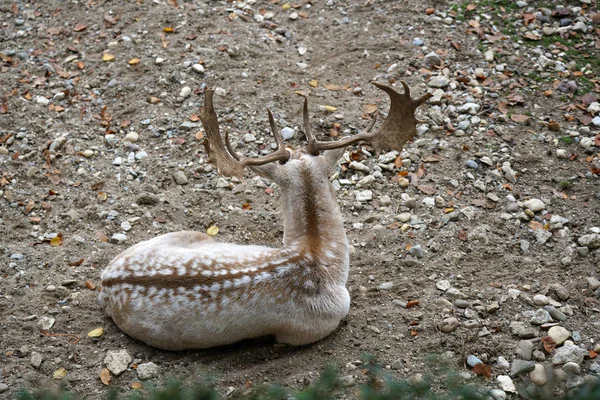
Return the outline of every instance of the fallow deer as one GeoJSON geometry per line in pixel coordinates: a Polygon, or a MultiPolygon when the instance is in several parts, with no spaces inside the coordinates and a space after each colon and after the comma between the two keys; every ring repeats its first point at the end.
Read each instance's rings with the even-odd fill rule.
{"type": "Polygon", "coordinates": [[[391,104],[389,114],[380,128],[372,133],[376,116],[364,131],[356,135],[329,142],[317,141],[309,123],[308,100],[304,100],[303,121],[308,144],[304,150],[292,151],[285,147],[270,110],[268,114],[271,130],[277,144],[276,152],[259,158],[248,158],[238,154],[231,147],[227,132],[223,141],[213,103],[213,90],[206,90],[204,106],[200,116],[207,137],[205,143],[209,158],[221,175],[242,177],[246,166],[260,176],[276,182],[281,192],[284,231],[283,248],[219,243],[204,233],[185,231],[166,234],[137,244],[118,255],[102,273],[101,305],[119,328],[128,335],[155,347],[168,350],[196,349],[228,344],[247,338],[273,334],[278,342],[294,345],[314,343],[332,333],[349,311],[350,297],[346,285],[349,269],[349,249],[341,213],[329,178],[347,146],[364,141],[370,143],[378,154],[383,150],[401,150],[404,144],[414,136],[418,121],[413,113],[431,96],[426,94],[418,99],[412,99],[407,85],[403,81],[404,93],[400,94],[389,86],[373,83],[390,96],[391,104]]]}

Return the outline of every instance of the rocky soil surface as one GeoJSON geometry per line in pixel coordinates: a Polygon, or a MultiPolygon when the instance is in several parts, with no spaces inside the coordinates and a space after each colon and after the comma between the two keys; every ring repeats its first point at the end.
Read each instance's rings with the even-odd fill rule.
{"type": "Polygon", "coordinates": [[[63,385],[91,399],[101,398],[109,385],[127,393],[178,375],[191,381],[204,370],[216,373],[223,393],[243,393],[248,387],[276,382],[297,388],[314,380],[328,361],[341,365],[349,399],[362,379],[361,355],[372,354],[398,378],[427,375],[426,354],[438,353],[466,380],[489,388],[491,398],[550,398],[598,379],[600,342],[600,16],[596,0],[541,1],[475,0],[471,2],[362,0],[126,1],[29,2],[13,0],[0,3],[0,167],[0,396],[12,397],[20,388],[63,385]],[[351,311],[336,332],[317,344],[299,348],[277,345],[269,337],[222,348],[176,353],[155,350],[126,336],[98,309],[99,274],[114,256],[135,243],[170,231],[211,229],[217,241],[280,246],[282,237],[278,187],[248,173],[243,181],[220,177],[207,161],[198,114],[206,87],[216,88],[216,108],[238,151],[250,157],[269,152],[272,145],[265,108],[271,107],[290,147],[304,146],[300,109],[304,95],[309,95],[311,120],[324,141],[352,134],[366,126],[376,109],[386,114],[389,99],[368,83],[372,80],[397,86],[406,80],[416,96],[430,91],[434,96],[422,109],[418,137],[401,152],[375,156],[369,146],[350,147],[332,178],[352,246],[349,288],[352,298],[351,311]]]}

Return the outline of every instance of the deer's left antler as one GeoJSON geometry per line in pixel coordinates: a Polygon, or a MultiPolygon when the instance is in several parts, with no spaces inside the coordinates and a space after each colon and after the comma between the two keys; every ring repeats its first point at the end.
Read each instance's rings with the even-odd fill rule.
{"type": "Polygon", "coordinates": [[[378,155],[382,151],[394,150],[401,151],[405,143],[414,137],[417,124],[422,122],[417,119],[414,114],[417,108],[428,100],[432,96],[429,92],[417,99],[411,99],[409,86],[403,80],[401,83],[404,89],[404,94],[399,94],[392,87],[375,82],[370,82],[375,86],[384,91],[390,96],[391,103],[388,115],[381,127],[375,132],[370,132],[377,121],[377,113],[370,124],[363,131],[356,135],[329,142],[323,142],[317,141],[311,129],[308,114],[308,101],[305,97],[303,116],[306,136],[308,141],[307,152],[315,156],[321,151],[341,148],[364,141],[370,143],[378,155]]]}

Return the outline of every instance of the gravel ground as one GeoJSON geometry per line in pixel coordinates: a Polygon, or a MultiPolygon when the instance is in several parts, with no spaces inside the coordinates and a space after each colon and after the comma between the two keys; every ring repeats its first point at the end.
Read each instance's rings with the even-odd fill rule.
{"type": "Polygon", "coordinates": [[[222,392],[242,393],[249,386],[276,382],[297,388],[313,381],[330,360],[341,366],[350,399],[355,385],[365,379],[359,366],[362,354],[372,354],[399,379],[427,373],[425,354],[439,353],[467,380],[490,388],[492,398],[519,398],[519,393],[545,399],[597,379],[600,332],[600,103],[600,18],[596,0],[564,1],[564,7],[541,1],[486,0],[469,3],[377,0],[261,1],[153,1],[0,2],[0,334],[0,396],[12,397],[21,388],[63,385],[91,399],[101,398],[109,385],[127,393],[176,375],[192,381],[203,370],[217,374],[222,392]],[[336,332],[315,345],[298,348],[276,345],[270,337],[215,349],[174,353],[156,350],[127,337],[100,311],[97,301],[100,272],[114,256],[135,243],[169,232],[219,227],[216,241],[281,246],[279,188],[248,173],[243,181],[219,177],[204,152],[198,115],[205,87],[216,88],[216,108],[237,149],[249,157],[271,151],[265,107],[271,108],[291,147],[304,146],[301,118],[302,95],[309,95],[312,123],[324,139],[355,133],[367,125],[375,108],[387,113],[387,97],[368,83],[372,80],[395,85],[406,80],[416,96],[430,91],[434,96],[422,109],[418,137],[401,152],[374,156],[368,146],[349,148],[332,180],[343,213],[352,250],[348,285],[352,298],[351,311],[336,332]]]}

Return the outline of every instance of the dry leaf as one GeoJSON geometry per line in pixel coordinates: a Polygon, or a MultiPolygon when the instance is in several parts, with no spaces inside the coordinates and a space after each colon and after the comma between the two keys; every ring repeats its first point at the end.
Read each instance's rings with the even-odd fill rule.
{"type": "Polygon", "coordinates": [[[498,104],[498,108],[501,113],[502,111],[502,114],[507,114],[509,110],[508,111],[507,103],[503,102],[499,102],[498,104]]]}
{"type": "Polygon", "coordinates": [[[458,236],[459,240],[464,241],[468,240],[467,239],[467,234],[465,230],[460,230],[458,234],[458,236]]]}
{"type": "Polygon", "coordinates": [[[97,338],[102,336],[104,332],[104,330],[101,326],[100,328],[97,328],[89,332],[88,332],[87,336],[93,338],[97,338]]]}
{"type": "Polygon", "coordinates": [[[140,389],[142,388],[142,384],[139,382],[133,382],[132,381],[131,388],[136,389],[140,389]]]}
{"type": "Polygon", "coordinates": [[[252,209],[252,205],[249,203],[244,203],[242,206],[242,208],[243,210],[248,211],[252,209]]]}
{"type": "Polygon", "coordinates": [[[195,135],[195,139],[198,140],[202,140],[204,137],[204,135],[202,131],[198,131],[195,135]]]}
{"type": "Polygon", "coordinates": [[[189,120],[192,122],[196,122],[199,121],[199,116],[197,114],[193,114],[189,116],[189,120]]]}
{"type": "Polygon", "coordinates": [[[411,300],[407,302],[406,307],[407,308],[411,308],[416,306],[420,304],[420,301],[418,300],[411,300]]]}
{"type": "Polygon", "coordinates": [[[512,121],[516,122],[521,123],[528,121],[529,117],[525,115],[517,114],[515,114],[510,117],[512,121]]]}
{"type": "Polygon", "coordinates": [[[97,193],[97,196],[98,200],[103,202],[107,200],[108,196],[107,193],[101,191],[97,193]]]}
{"type": "Polygon", "coordinates": [[[478,375],[484,376],[487,380],[491,378],[492,370],[491,365],[486,364],[482,363],[478,363],[480,364],[476,364],[473,368],[473,372],[478,375]]]}
{"type": "Polygon", "coordinates": [[[327,84],[322,86],[326,88],[327,89],[332,91],[336,91],[341,90],[341,87],[338,85],[327,84]]]}
{"type": "Polygon", "coordinates": [[[164,30],[163,31],[166,33],[174,33],[174,29],[171,27],[166,27],[162,29],[164,30]]]}
{"type": "Polygon", "coordinates": [[[337,111],[337,108],[333,106],[327,105],[324,106],[324,107],[327,112],[333,112],[337,111]]]}
{"type": "Polygon", "coordinates": [[[128,61],[129,66],[130,65],[136,65],[140,63],[142,61],[138,58],[133,58],[128,61]]]}
{"type": "Polygon", "coordinates": [[[79,32],[84,30],[88,27],[86,25],[82,24],[76,24],[74,28],[72,29],[76,32],[79,32]]]}
{"type": "Polygon", "coordinates": [[[94,290],[96,287],[94,283],[90,280],[86,280],[84,284],[86,288],[90,290],[94,290]]]}
{"type": "Polygon", "coordinates": [[[428,195],[432,195],[436,193],[437,190],[434,187],[426,185],[418,185],[417,188],[424,193],[428,195]]]}
{"type": "Polygon", "coordinates": [[[154,104],[158,103],[162,100],[160,98],[153,96],[149,96],[147,100],[149,103],[154,104]]]}
{"type": "Polygon", "coordinates": [[[207,234],[210,236],[214,236],[218,234],[219,230],[219,228],[218,227],[213,225],[207,229],[207,234]]]}
{"type": "Polygon", "coordinates": [[[474,20],[470,20],[468,23],[471,27],[476,28],[480,27],[480,23],[478,21],[474,20]]]}
{"type": "Polygon", "coordinates": [[[108,242],[109,240],[108,236],[102,232],[96,232],[95,236],[102,242],[108,242]]]}
{"type": "Polygon", "coordinates": [[[111,54],[107,53],[104,53],[102,57],[102,61],[107,62],[113,61],[115,58],[115,56],[111,54]]]}
{"type": "Polygon", "coordinates": [[[535,33],[527,31],[524,35],[525,38],[534,41],[536,41],[541,39],[541,36],[535,34],[535,33]]]}
{"type": "Polygon", "coordinates": [[[377,105],[375,104],[365,104],[362,109],[364,114],[365,113],[368,114],[372,114],[377,111],[377,105]]]}
{"type": "Polygon", "coordinates": [[[35,202],[33,200],[29,200],[25,208],[24,212],[26,215],[30,213],[35,205],[35,202]]]}
{"type": "Polygon", "coordinates": [[[50,245],[54,247],[58,247],[62,245],[63,244],[63,240],[61,235],[59,234],[50,240],[50,245]]]}
{"type": "Polygon", "coordinates": [[[61,368],[58,369],[54,371],[53,376],[53,378],[59,380],[64,378],[67,374],[67,373],[66,369],[61,367],[61,368]]]}
{"type": "Polygon", "coordinates": [[[310,87],[316,88],[318,85],[318,81],[317,79],[313,79],[308,82],[309,86],[312,86],[310,87]]]}
{"type": "Polygon", "coordinates": [[[8,112],[8,108],[7,103],[3,103],[1,104],[0,105],[0,114],[4,114],[8,112]]]}
{"type": "Polygon", "coordinates": [[[541,338],[541,341],[546,352],[547,354],[552,353],[554,350],[556,346],[556,342],[549,336],[545,336],[541,338]]]}
{"type": "Polygon", "coordinates": [[[105,368],[100,372],[100,376],[99,374],[100,379],[104,385],[109,385],[112,378],[110,371],[106,368],[105,368]]]}
{"type": "Polygon", "coordinates": [[[535,231],[535,230],[544,229],[543,224],[537,221],[530,221],[529,226],[531,229],[535,231]]]}

